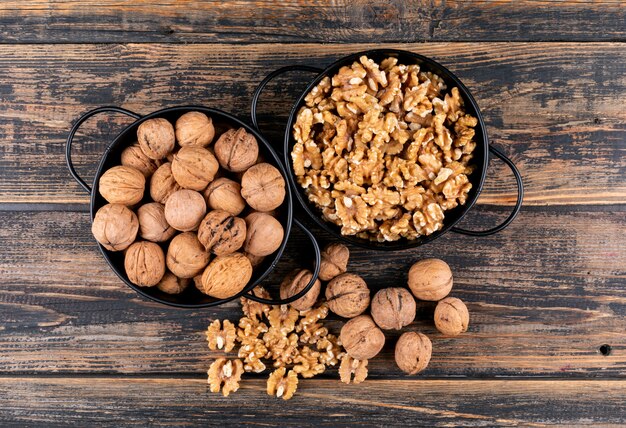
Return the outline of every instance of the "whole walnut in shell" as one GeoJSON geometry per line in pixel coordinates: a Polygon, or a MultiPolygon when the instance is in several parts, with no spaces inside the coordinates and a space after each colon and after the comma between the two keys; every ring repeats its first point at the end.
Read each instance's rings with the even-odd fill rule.
{"type": "Polygon", "coordinates": [[[97,241],[107,249],[111,251],[120,251],[129,247],[135,240],[139,226],[138,220],[135,214],[124,205],[116,204],[106,204],[97,211],[92,224],[92,232],[97,241]]]}
{"type": "Polygon", "coordinates": [[[137,211],[137,216],[139,221],[140,235],[143,239],[154,242],[164,242],[172,238],[177,231],[167,223],[163,204],[152,202],[141,206],[137,211]]]}
{"type": "Polygon", "coordinates": [[[347,353],[353,358],[360,360],[367,360],[376,356],[383,348],[385,341],[384,333],[377,326],[369,315],[361,315],[348,321],[342,328],[340,334],[340,339],[347,353]]]}
{"type": "Polygon", "coordinates": [[[435,326],[440,332],[446,335],[455,336],[467,331],[469,323],[469,312],[465,304],[460,299],[452,297],[447,297],[437,303],[434,315],[435,326]]]}
{"type": "Polygon", "coordinates": [[[401,335],[396,344],[395,351],[395,359],[398,366],[401,370],[410,375],[413,375],[425,369],[429,363],[432,352],[432,344],[429,338],[425,334],[414,332],[406,332],[401,335]]]}
{"type": "Polygon", "coordinates": [[[223,299],[231,297],[241,292],[250,280],[252,273],[252,266],[249,260],[242,253],[233,253],[223,256],[218,256],[207,266],[201,278],[200,291],[208,295],[219,299],[223,299]]]}
{"type": "Polygon", "coordinates": [[[165,274],[165,259],[163,251],[159,245],[155,243],[146,241],[140,241],[132,244],[126,251],[124,264],[126,273],[130,282],[136,285],[144,287],[151,287],[157,285],[165,274]]]}
{"type": "Polygon", "coordinates": [[[149,159],[145,154],[137,143],[136,143],[123,150],[121,156],[121,165],[132,167],[138,170],[147,178],[151,176],[158,168],[161,164],[160,160],[149,159]]]}
{"type": "Polygon", "coordinates": [[[163,118],[154,118],[145,121],[140,124],[137,131],[138,142],[143,152],[151,159],[159,160],[167,156],[175,148],[175,133],[174,128],[170,122],[163,118]]]}
{"type": "Polygon", "coordinates": [[[283,240],[284,235],[284,231],[280,222],[273,217],[265,213],[254,212],[250,214],[245,218],[246,228],[246,237],[243,248],[245,252],[258,256],[266,256],[275,252],[280,246],[283,240]]]}
{"type": "Polygon", "coordinates": [[[259,153],[258,144],[254,136],[246,132],[243,127],[238,129],[230,129],[225,132],[219,137],[214,146],[215,154],[221,166],[225,169],[232,172],[241,172],[246,170],[250,167],[255,164],[259,153]]]}
{"type": "Polygon", "coordinates": [[[242,253],[248,258],[251,263],[252,267],[255,268],[261,264],[265,259],[265,257],[263,256],[257,256],[246,252],[242,253]]]}
{"type": "Polygon", "coordinates": [[[176,182],[183,188],[200,191],[206,188],[209,183],[214,179],[219,167],[218,163],[213,154],[208,150],[204,148],[195,146],[190,146],[186,147],[182,147],[173,157],[171,169],[176,182]]]}
{"type": "Polygon", "coordinates": [[[453,282],[453,277],[449,265],[440,259],[424,259],[417,262],[410,268],[408,278],[408,284],[414,296],[421,300],[432,301],[437,301],[442,299],[448,295],[452,288],[453,282]]]}
{"type": "Polygon", "coordinates": [[[176,181],[172,173],[170,162],[166,162],[157,169],[151,177],[150,186],[150,195],[153,200],[160,203],[165,204],[170,195],[182,188],[176,181]]]}
{"type": "MultiPolygon", "coordinates": [[[[306,269],[296,269],[285,277],[280,286],[280,299],[286,299],[291,297],[302,291],[312,278],[312,273],[306,269]]],[[[313,285],[305,295],[289,304],[295,309],[299,311],[304,311],[313,307],[317,301],[321,287],[321,283],[317,278],[313,285]]]]}
{"type": "Polygon", "coordinates": [[[185,232],[174,237],[168,246],[166,261],[168,269],[177,276],[181,278],[191,278],[201,273],[209,262],[210,255],[199,241],[195,233],[191,232],[185,232]]]}
{"type": "Polygon", "coordinates": [[[214,210],[218,209],[226,211],[233,215],[238,215],[244,210],[246,203],[244,199],[241,195],[241,187],[239,183],[227,178],[224,177],[213,180],[208,186],[203,193],[209,208],[214,210]]]}
{"type": "Polygon", "coordinates": [[[162,279],[157,285],[157,287],[159,290],[168,294],[180,294],[186,289],[189,284],[190,280],[185,278],[180,278],[170,272],[166,272],[162,279]]]}
{"type": "Polygon", "coordinates": [[[195,111],[191,111],[180,116],[176,122],[175,129],[176,140],[181,147],[190,146],[194,146],[205,147],[209,145],[215,136],[215,130],[211,118],[201,112],[195,111]]]}
{"type": "Polygon", "coordinates": [[[134,205],[140,202],[143,198],[145,187],[145,177],[141,172],[134,168],[127,166],[120,165],[111,168],[104,172],[99,180],[99,193],[110,203],[128,205],[126,206],[134,205]]]}
{"type": "Polygon", "coordinates": [[[273,210],[280,206],[283,202],[285,197],[285,181],[279,170],[273,166],[267,163],[260,163],[249,168],[243,175],[241,181],[241,194],[248,204],[254,209],[258,211],[265,212],[273,210]]]}
{"type": "Polygon", "coordinates": [[[175,192],[168,198],[165,204],[165,216],[168,223],[174,228],[180,231],[191,231],[196,229],[202,220],[206,213],[206,205],[204,199],[200,193],[187,189],[183,189],[175,192]]]}
{"type": "Polygon", "coordinates": [[[366,283],[360,276],[350,273],[345,273],[336,277],[328,283],[325,294],[326,299],[330,310],[336,314],[345,318],[352,318],[363,313],[368,307],[370,303],[370,291],[366,283]]]}
{"type": "Polygon", "coordinates": [[[349,258],[349,250],[345,245],[338,243],[334,243],[326,246],[321,254],[322,257],[320,267],[319,278],[324,281],[329,281],[337,276],[346,272],[349,258]]]}
{"type": "Polygon", "coordinates": [[[379,327],[387,330],[394,329],[399,330],[408,325],[415,319],[416,311],[416,304],[414,299],[410,292],[403,288],[394,288],[383,289],[377,292],[372,300],[371,307],[371,314],[374,320],[379,327]]]}
{"type": "Polygon", "coordinates": [[[206,215],[200,224],[198,231],[198,238],[207,250],[219,256],[232,253],[240,249],[244,242],[246,237],[246,224],[243,219],[236,217],[225,211],[221,210],[213,210],[206,215]]]}

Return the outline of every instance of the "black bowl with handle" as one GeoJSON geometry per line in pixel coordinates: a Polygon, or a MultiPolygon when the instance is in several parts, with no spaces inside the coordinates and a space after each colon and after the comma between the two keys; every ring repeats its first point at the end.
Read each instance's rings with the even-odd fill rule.
{"type": "Polygon", "coordinates": [[[472,236],[487,236],[501,231],[513,221],[521,208],[523,197],[523,187],[521,175],[512,161],[501,151],[494,146],[490,146],[483,117],[477,104],[467,87],[448,69],[430,58],[408,51],[392,49],[378,49],[356,53],[342,58],[324,69],[303,65],[286,66],[271,73],[258,85],[254,93],[251,106],[251,117],[253,125],[258,129],[257,108],[260,95],[267,84],[275,78],[285,73],[293,71],[303,71],[315,73],[316,77],[312,79],[293,106],[287,121],[282,150],[289,183],[299,203],[311,219],[320,227],[344,242],[374,250],[402,250],[417,247],[432,241],[449,231],[472,236]],[[295,142],[292,131],[299,110],[305,103],[305,96],[326,76],[331,78],[344,66],[349,66],[363,55],[379,63],[386,58],[395,56],[402,65],[418,64],[421,70],[433,72],[441,77],[448,88],[457,87],[464,102],[465,111],[478,119],[475,137],[476,147],[473,153],[472,163],[475,167],[474,172],[468,176],[472,186],[465,204],[445,212],[443,227],[434,233],[411,240],[404,238],[398,241],[378,242],[354,236],[342,235],[339,227],[323,219],[320,212],[308,199],[303,188],[297,184],[293,170],[290,155],[295,142]],[[517,200],[512,212],[507,219],[497,226],[485,231],[475,231],[462,229],[455,226],[474,205],[479,196],[485,182],[490,153],[495,155],[508,165],[515,176],[518,193],[517,200]]]}

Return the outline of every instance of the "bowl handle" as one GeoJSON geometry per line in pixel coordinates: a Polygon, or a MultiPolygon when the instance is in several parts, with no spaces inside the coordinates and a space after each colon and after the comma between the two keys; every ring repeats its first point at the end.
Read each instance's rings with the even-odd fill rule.
{"type": "Polygon", "coordinates": [[[75,135],[81,125],[89,118],[99,113],[106,112],[123,113],[135,119],[141,118],[142,116],[131,111],[115,106],[104,106],[92,110],[82,115],[72,127],[66,142],[66,149],[65,153],[67,166],[72,177],[91,195],[91,187],[79,176],[74,167],[71,158],[71,146],[75,135]]]}
{"type": "Polygon", "coordinates": [[[455,227],[451,229],[453,232],[473,236],[486,236],[494,234],[506,228],[515,218],[521,209],[524,193],[522,178],[520,172],[514,164],[503,152],[491,145],[490,145],[489,150],[509,166],[515,177],[517,185],[517,191],[518,193],[517,200],[512,213],[499,225],[485,231],[475,231],[467,230],[455,227]]]}
{"type": "Polygon", "coordinates": [[[315,259],[315,266],[310,280],[306,286],[301,291],[290,297],[285,299],[274,300],[257,297],[251,291],[244,295],[245,298],[261,303],[272,305],[281,305],[290,303],[304,296],[312,287],[318,279],[319,271],[320,270],[321,256],[319,245],[312,232],[307,229],[301,222],[294,218],[293,222],[307,235],[311,242],[314,251],[315,259]]]}
{"type": "Polygon", "coordinates": [[[254,91],[251,104],[251,119],[254,127],[259,130],[257,115],[257,106],[261,94],[266,85],[272,80],[282,74],[292,71],[305,71],[319,74],[323,71],[322,69],[310,66],[302,65],[292,65],[280,68],[267,75],[259,84],[254,91]]]}

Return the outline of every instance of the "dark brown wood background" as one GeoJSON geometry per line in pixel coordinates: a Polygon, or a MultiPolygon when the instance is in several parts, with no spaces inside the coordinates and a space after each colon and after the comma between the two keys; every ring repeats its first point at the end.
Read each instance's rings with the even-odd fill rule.
{"type": "MultiPolygon", "coordinates": [[[[2,426],[110,423],[116,425],[256,424],[309,425],[594,425],[626,424],[626,4],[622,1],[331,1],[39,1],[3,1],[0,6],[0,418],[2,426]],[[408,49],[434,58],[452,69],[473,91],[484,113],[491,140],[514,160],[523,174],[527,193],[520,216],[506,231],[485,239],[450,234],[418,250],[384,254],[353,248],[350,269],[362,275],[373,289],[406,283],[406,269],[417,259],[433,255],[449,262],[455,274],[454,294],[467,302],[472,316],[469,332],[457,338],[442,338],[431,325],[432,306],[422,306],[411,329],[431,335],[434,350],[430,367],[417,377],[405,377],[394,365],[392,351],[396,335],[389,335],[384,352],[370,363],[370,377],[363,385],[340,385],[334,369],[315,379],[301,381],[297,395],[287,403],[264,394],[264,376],[247,376],[240,390],[228,399],[209,393],[204,377],[212,356],[205,344],[203,330],[213,318],[238,318],[238,304],[198,311],[176,310],[143,300],[119,281],[103,260],[90,233],[88,197],[66,172],[63,145],[71,123],[82,113],[99,105],[118,105],[142,113],[190,103],[222,108],[247,120],[252,89],[269,71],[293,63],[323,66],[346,54],[378,46],[408,49]]],[[[493,160],[482,198],[463,224],[466,228],[486,229],[505,217],[515,201],[514,181],[506,168],[493,160]]],[[[105,146],[129,120],[118,116],[98,116],[82,127],[74,149],[79,172],[89,180],[105,146]]],[[[279,141],[290,104],[311,76],[296,73],[273,84],[262,98],[263,129],[273,141],[279,141]]],[[[269,286],[306,256],[306,239],[296,232],[269,286]]],[[[317,230],[321,243],[330,238],[317,230]]]]}

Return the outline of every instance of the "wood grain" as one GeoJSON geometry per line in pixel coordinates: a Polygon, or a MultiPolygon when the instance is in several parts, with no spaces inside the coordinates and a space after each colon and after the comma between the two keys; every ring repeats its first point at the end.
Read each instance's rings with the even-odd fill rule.
{"type": "Polygon", "coordinates": [[[122,2],[111,0],[98,1],[8,0],[0,4],[0,43],[133,42],[367,42],[475,41],[618,40],[624,41],[626,36],[624,3],[618,0],[596,0],[592,2],[577,0],[556,1],[538,0],[471,1],[463,0],[374,0],[337,0],[329,3],[312,0],[261,1],[243,0],[236,1],[166,0],[155,3],[149,0],[122,2]]]}
{"type": "Polygon", "coordinates": [[[369,379],[359,385],[346,386],[335,380],[300,380],[296,395],[288,402],[266,395],[265,380],[244,378],[238,391],[226,398],[209,392],[205,379],[163,379],[129,378],[125,379],[101,377],[89,378],[6,378],[0,378],[0,396],[4,397],[0,413],[4,427],[21,426],[25,423],[43,425],[78,425],[103,424],[121,426],[175,426],[184,425],[223,426],[262,425],[303,426],[353,426],[358,421],[367,426],[512,426],[543,427],[558,424],[569,426],[623,424],[626,420],[623,398],[626,381],[485,380],[463,381],[407,379],[401,382],[369,379]]]}
{"type": "MultiPolygon", "coordinates": [[[[506,231],[489,238],[472,238],[449,234],[431,244],[416,250],[384,254],[353,248],[349,269],[362,275],[372,289],[406,284],[406,273],[412,262],[425,257],[439,257],[449,262],[455,275],[453,294],[467,302],[471,315],[470,332],[452,339],[436,333],[432,321],[433,304],[421,304],[416,321],[407,329],[422,331],[432,337],[434,344],[433,360],[423,377],[464,377],[526,376],[626,378],[626,250],[626,219],[624,207],[612,211],[561,209],[526,209],[506,231]],[[613,347],[610,355],[604,357],[598,349],[606,343],[613,347]]],[[[120,373],[143,374],[202,373],[216,354],[208,351],[202,332],[213,318],[237,320],[240,316],[238,302],[204,310],[189,311],[164,307],[138,297],[113,274],[101,256],[90,233],[88,213],[64,212],[0,212],[0,223],[12,226],[0,230],[0,305],[4,317],[0,337],[0,373],[120,373]]],[[[310,258],[305,236],[296,232],[274,274],[266,283],[272,289],[287,272],[310,258]]],[[[384,352],[369,364],[373,378],[394,378],[402,376],[393,360],[393,348],[398,332],[389,332],[384,352]]],[[[506,209],[477,209],[466,222],[467,227],[486,228],[506,214],[506,209]]],[[[337,332],[342,323],[335,317],[328,324],[337,332]]],[[[329,237],[315,229],[322,243],[329,237]]]]}
{"type": "MultiPolygon", "coordinates": [[[[88,198],[66,171],[63,153],[65,139],[72,121],[87,110],[100,105],[120,105],[143,114],[173,105],[200,104],[222,108],[247,120],[251,94],[255,86],[267,72],[287,64],[300,63],[323,66],[346,54],[379,46],[364,44],[334,45],[209,45],[125,44],[121,45],[0,45],[0,98],[3,108],[0,114],[0,138],[13,144],[0,146],[0,203],[43,203],[84,204],[88,198]]],[[[584,44],[562,43],[432,43],[388,45],[429,55],[449,66],[473,91],[484,113],[492,143],[502,148],[518,164],[526,183],[526,205],[599,205],[626,202],[626,115],[621,102],[626,93],[623,71],[626,66],[626,43],[584,44]]],[[[74,153],[79,172],[89,180],[106,145],[129,119],[101,116],[88,122],[78,135],[74,153]]],[[[273,142],[281,141],[282,127],[292,102],[312,76],[301,74],[288,76],[272,85],[260,101],[263,126],[273,142]]],[[[512,205],[516,197],[512,175],[502,164],[494,160],[480,204],[512,205]]]]}

